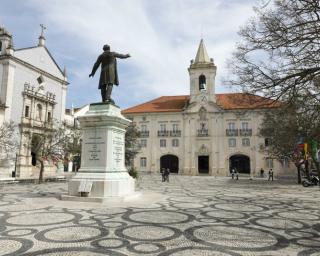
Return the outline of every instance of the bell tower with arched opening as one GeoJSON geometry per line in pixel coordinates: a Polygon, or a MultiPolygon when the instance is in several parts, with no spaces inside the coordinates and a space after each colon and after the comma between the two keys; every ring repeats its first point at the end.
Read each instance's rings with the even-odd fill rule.
{"type": "Polygon", "coordinates": [[[215,102],[215,79],[217,67],[215,65],[212,58],[209,58],[206,48],[204,44],[203,39],[201,39],[199,47],[195,59],[191,61],[190,67],[188,68],[190,79],[190,103],[197,102],[208,101],[215,102]]]}

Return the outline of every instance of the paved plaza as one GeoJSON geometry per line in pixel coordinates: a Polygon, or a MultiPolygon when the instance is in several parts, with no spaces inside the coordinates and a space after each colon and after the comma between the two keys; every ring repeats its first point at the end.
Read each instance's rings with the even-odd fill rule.
{"type": "Polygon", "coordinates": [[[137,188],[144,195],[127,202],[112,203],[105,205],[94,203],[71,202],[59,200],[59,194],[67,192],[67,183],[50,183],[38,185],[30,184],[0,184],[0,255],[151,255],[194,256],[209,255],[300,255],[320,256],[320,192],[319,187],[304,188],[297,185],[275,181],[241,179],[238,181],[225,178],[217,178],[206,176],[170,176],[170,183],[162,183],[159,175],[144,175],[137,181],[137,188]]]}

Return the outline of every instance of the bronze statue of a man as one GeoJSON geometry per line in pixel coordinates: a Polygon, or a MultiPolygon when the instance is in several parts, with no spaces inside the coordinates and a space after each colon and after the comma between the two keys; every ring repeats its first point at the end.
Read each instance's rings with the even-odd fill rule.
{"type": "Polygon", "coordinates": [[[111,98],[111,94],[113,86],[114,85],[119,85],[119,82],[117,70],[117,65],[116,58],[122,58],[120,59],[128,58],[131,56],[128,54],[120,54],[115,52],[111,52],[110,50],[110,46],[108,45],[104,45],[103,48],[104,52],[100,55],[99,56],[93,67],[92,71],[89,77],[93,77],[96,71],[100,65],[101,63],[101,71],[99,83],[99,87],[98,87],[101,91],[102,101],[108,103],[113,103],[114,105],[114,101],[111,98]]]}

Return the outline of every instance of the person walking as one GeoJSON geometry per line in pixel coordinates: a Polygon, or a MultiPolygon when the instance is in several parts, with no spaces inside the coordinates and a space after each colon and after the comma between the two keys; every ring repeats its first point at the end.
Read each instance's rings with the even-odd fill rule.
{"type": "Polygon", "coordinates": [[[236,168],[235,170],[236,180],[239,180],[239,174],[236,168]]]}
{"type": "Polygon", "coordinates": [[[269,170],[269,174],[268,172],[269,176],[268,181],[271,181],[269,180],[273,181],[273,172],[272,168],[269,170]]]}
{"type": "Polygon", "coordinates": [[[232,167],[231,172],[232,179],[234,179],[235,171],[234,167],[233,169],[232,167]]]}
{"type": "Polygon", "coordinates": [[[163,183],[165,180],[165,171],[166,173],[165,168],[162,168],[160,172],[161,172],[162,180],[163,183]]]}
{"type": "Polygon", "coordinates": [[[168,183],[169,182],[169,178],[170,170],[168,167],[165,171],[165,179],[168,183]]]}
{"type": "Polygon", "coordinates": [[[264,176],[264,169],[262,167],[260,170],[260,177],[263,178],[264,176]]]}

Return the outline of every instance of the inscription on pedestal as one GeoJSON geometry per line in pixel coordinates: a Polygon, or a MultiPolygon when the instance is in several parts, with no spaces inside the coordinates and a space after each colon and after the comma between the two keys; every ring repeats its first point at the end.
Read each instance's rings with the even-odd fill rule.
{"type": "Polygon", "coordinates": [[[85,142],[84,142],[87,153],[87,159],[91,162],[97,162],[102,159],[103,159],[102,152],[102,145],[106,144],[105,143],[104,139],[100,135],[96,128],[93,132],[89,133],[87,137],[85,142]]]}
{"type": "Polygon", "coordinates": [[[116,133],[113,137],[113,157],[116,167],[121,167],[122,164],[124,160],[124,139],[123,135],[117,134],[116,133]]]}

